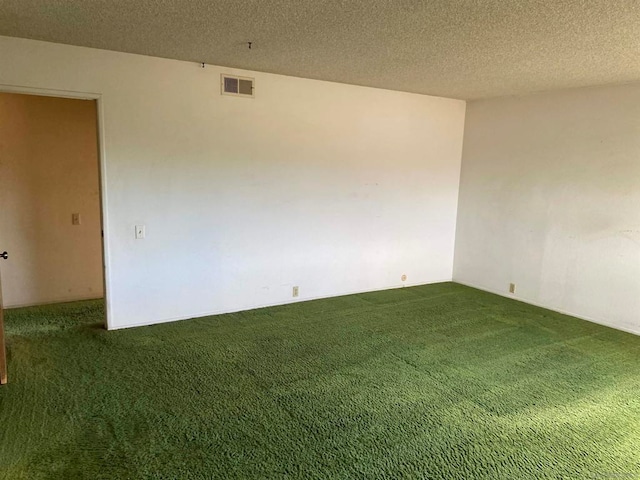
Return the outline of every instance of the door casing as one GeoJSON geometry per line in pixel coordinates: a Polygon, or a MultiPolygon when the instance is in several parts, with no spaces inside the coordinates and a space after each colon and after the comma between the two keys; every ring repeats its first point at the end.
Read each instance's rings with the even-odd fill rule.
{"type": "MultiPolygon", "coordinates": [[[[98,168],[100,191],[100,207],[102,230],[103,279],[105,303],[105,312],[104,327],[109,330],[112,326],[111,315],[112,311],[110,297],[111,288],[110,275],[109,235],[108,214],[108,193],[107,186],[106,151],[104,143],[104,110],[102,93],[82,92],[28,87],[24,86],[0,84],[0,92],[78,99],[96,101],[97,121],[98,168]]],[[[4,350],[4,336],[2,336],[0,350],[4,350]]]]}

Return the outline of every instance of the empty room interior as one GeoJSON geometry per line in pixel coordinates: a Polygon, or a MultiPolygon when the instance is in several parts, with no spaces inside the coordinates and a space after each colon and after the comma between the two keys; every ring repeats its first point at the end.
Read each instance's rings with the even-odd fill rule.
{"type": "Polygon", "coordinates": [[[640,479],[640,4],[634,0],[337,1],[333,0],[189,1],[114,0],[110,2],[5,0],[0,11],[0,479],[348,479],[640,479]]]}

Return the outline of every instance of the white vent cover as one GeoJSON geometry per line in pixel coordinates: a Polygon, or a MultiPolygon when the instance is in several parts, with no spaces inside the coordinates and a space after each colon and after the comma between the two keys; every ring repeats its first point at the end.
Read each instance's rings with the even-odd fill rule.
{"type": "Polygon", "coordinates": [[[254,85],[255,81],[254,78],[233,76],[225,74],[221,74],[221,93],[225,95],[229,95],[245,97],[254,97],[254,85]]]}

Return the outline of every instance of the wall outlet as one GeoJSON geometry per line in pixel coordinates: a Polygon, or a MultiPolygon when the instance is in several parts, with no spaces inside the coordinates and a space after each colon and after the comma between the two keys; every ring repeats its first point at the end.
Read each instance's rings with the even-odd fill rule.
{"type": "Polygon", "coordinates": [[[515,294],[516,290],[516,285],[514,283],[510,283],[509,286],[509,293],[514,294],[515,294]]]}
{"type": "Polygon", "coordinates": [[[299,287],[297,286],[293,286],[292,292],[292,296],[294,297],[298,297],[299,295],[299,287]]]}
{"type": "Polygon", "coordinates": [[[401,281],[404,282],[407,280],[407,275],[403,274],[401,277],[401,281]]]}
{"type": "Polygon", "coordinates": [[[144,225],[136,225],[135,230],[135,239],[144,239],[146,235],[146,229],[144,225]]]}
{"type": "Polygon", "coordinates": [[[73,213],[72,216],[72,225],[81,225],[81,218],[80,213],[73,213]]]}

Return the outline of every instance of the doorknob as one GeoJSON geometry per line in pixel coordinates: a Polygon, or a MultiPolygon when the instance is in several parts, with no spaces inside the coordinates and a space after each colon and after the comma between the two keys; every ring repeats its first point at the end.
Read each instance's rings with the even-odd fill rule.
{"type": "Polygon", "coordinates": [[[0,254],[0,258],[7,259],[8,259],[8,254],[6,251],[0,254]]]}

